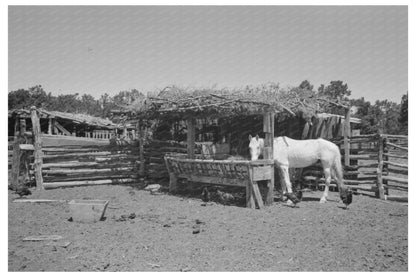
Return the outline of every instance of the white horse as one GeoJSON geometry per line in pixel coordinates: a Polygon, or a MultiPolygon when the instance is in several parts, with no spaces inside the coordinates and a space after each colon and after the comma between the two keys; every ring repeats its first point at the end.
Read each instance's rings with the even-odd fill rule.
{"type": "MultiPolygon", "coordinates": [[[[303,168],[314,164],[319,161],[321,162],[325,177],[325,189],[323,195],[320,200],[320,203],[325,203],[327,200],[331,176],[335,178],[340,194],[343,187],[343,174],[341,160],[341,155],[338,146],[331,142],[321,138],[305,140],[295,140],[284,136],[274,138],[273,153],[273,158],[275,163],[275,167],[279,168],[279,173],[283,191],[287,190],[288,193],[292,193],[292,186],[289,175],[289,168],[303,168]]],[[[253,137],[249,134],[249,147],[251,160],[256,160],[263,154],[264,146],[264,139],[257,137],[259,136],[253,137]]]]}

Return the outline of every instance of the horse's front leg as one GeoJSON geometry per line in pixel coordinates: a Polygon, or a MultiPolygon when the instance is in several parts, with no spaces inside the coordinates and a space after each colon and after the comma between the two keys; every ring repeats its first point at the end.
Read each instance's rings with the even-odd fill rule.
{"type": "Polygon", "coordinates": [[[325,177],[325,187],[323,195],[320,200],[320,203],[326,203],[327,201],[328,194],[329,190],[329,186],[331,181],[331,174],[330,167],[324,167],[323,169],[325,177]]]}

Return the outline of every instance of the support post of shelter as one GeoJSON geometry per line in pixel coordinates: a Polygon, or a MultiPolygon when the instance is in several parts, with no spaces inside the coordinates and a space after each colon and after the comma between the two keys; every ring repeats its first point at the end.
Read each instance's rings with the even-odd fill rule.
{"type": "MultiPolygon", "coordinates": [[[[263,122],[263,131],[265,132],[264,149],[264,159],[273,159],[274,136],[274,123],[275,115],[273,112],[269,112],[265,114],[264,113],[263,122]]],[[[267,193],[266,197],[265,202],[266,205],[270,205],[273,203],[274,189],[274,166],[272,166],[271,169],[273,171],[271,175],[271,179],[267,181],[267,193]]]]}
{"type": "Polygon", "coordinates": [[[33,137],[34,145],[34,167],[36,183],[36,186],[38,190],[42,190],[43,188],[42,166],[43,162],[42,158],[41,135],[40,123],[36,108],[33,105],[31,108],[31,116],[33,137]]]}
{"type": "Polygon", "coordinates": [[[194,159],[195,157],[195,119],[193,118],[188,118],[187,121],[187,150],[188,158],[190,159],[194,159]]]}
{"type": "Polygon", "coordinates": [[[351,109],[348,107],[346,111],[344,123],[344,165],[346,166],[350,166],[350,144],[351,130],[350,123],[351,109]]]}
{"type": "Polygon", "coordinates": [[[52,118],[49,117],[48,120],[48,135],[52,135],[52,118]]]}

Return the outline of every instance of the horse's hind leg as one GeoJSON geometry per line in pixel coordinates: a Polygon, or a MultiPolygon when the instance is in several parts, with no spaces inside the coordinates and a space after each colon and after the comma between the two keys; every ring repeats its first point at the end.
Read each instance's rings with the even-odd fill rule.
{"type": "Polygon", "coordinates": [[[284,180],[285,188],[288,193],[292,193],[292,185],[290,179],[289,171],[289,167],[287,166],[280,166],[280,171],[282,174],[284,180]]]}
{"type": "Polygon", "coordinates": [[[324,203],[328,201],[327,200],[328,195],[329,187],[331,180],[331,171],[329,166],[323,166],[323,169],[325,177],[325,187],[323,195],[320,200],[320,203],[324,203]]]}

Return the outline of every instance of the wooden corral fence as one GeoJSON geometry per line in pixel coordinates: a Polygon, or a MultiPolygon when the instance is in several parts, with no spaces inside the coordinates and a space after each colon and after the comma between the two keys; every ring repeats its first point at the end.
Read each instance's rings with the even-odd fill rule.
{"type": "Polygon", "coordinates": [[[91,185],[120,184],[124,184],[137,183],[139,178],[139,156],[138,147],[126,145],[120,146],[101,145],[93,146],[74,146],[70,145],[68,146],[62,145],[58,147],[43,147],[43,162],[42,167],[43,187],[46,189],[62,187],[67,187],[91,185]]]}
{"type": "Polygon", "coordinates": [[[408,137],[401,135],[381,135],[382,147],[380,147],[379,158],[379,172],[383,173],[378,175],[378,182],[380,190],[380,198],[393,199],[398,197],[391,195],[385,195],[383,187],[385,188],[403,191],[408,191],[408,137]]]}
{"type": "Polygon", "coordinates": [[[111,144],[109,139],[104,144],[102,139],[96,141],[73,137],[46,136],[40,133],[40,129],[38,112],[34,106],[31,110],[32,131],[27,133],[25,119],[20,119],[16,120],[15,135],[13,139],[11,185],[15,187],[19,185],[19,175],[26,174],[26,170],[22,171],[22,165],[27,165],[27,175],[30,173],[35,177],[37,189],[45,189],[61,187],[92,185],[105,184],[136,183],[138,179],[140,161],[139,148],[137,145],[125,145],[111,144]]]}
{"type": "MultiPolygon", "coordinates": [[[[352,136],[346,140],[334,140],[332,141],[340,147],[344,166],[344,180],[345,184],[356,190],[372,192],[382,199],[396,198],[399,196],[385,195],[385,191],[389,189],[394,189],[408,191],[407,183],[408,167],[407,163],[408,153],[408,140],[407,136],[380,134],[371,134],[367,135],[352,136]]],[[[322,168],[318,165],[304,169],[302,173],[302,179],[311,186],[323,186],[324,182],[322,168]]],[[[335,183],[330,186],[336,187],[335,183]]]]}
{"type": "MultiPolygon", "coordinates": [[[[192,159],[188,159],[186,154],[178,155],[165,155],[166,167],[168,168],[170,179],[169,189],[174,192],[177,188],[177,182],[178,178],[184,178],[191,182],[218,185],[242,187],[246,189],[246,205],[250,208],[263,208],[264,204],[257,181],[264,181],[271,182],[274,177],[274,164],[273,160],[260,160],[256,161],[238,160],[204,160],[196,158],[192,159]]],[[[273,199],[273,194],[266,196],[265,201],[271,201],[267,199],[273,199]]]]}

